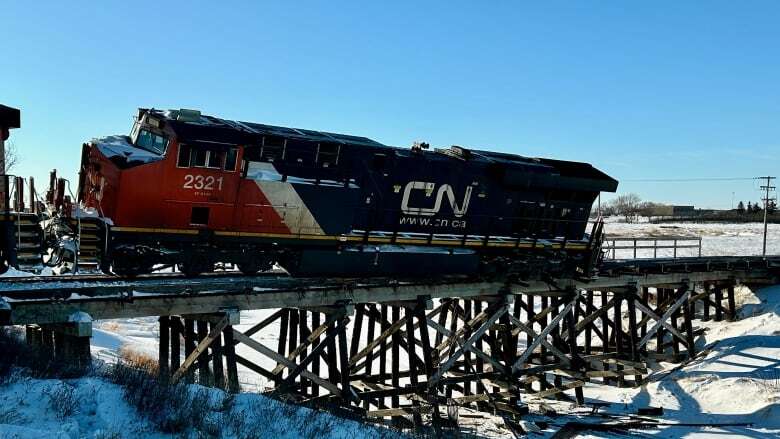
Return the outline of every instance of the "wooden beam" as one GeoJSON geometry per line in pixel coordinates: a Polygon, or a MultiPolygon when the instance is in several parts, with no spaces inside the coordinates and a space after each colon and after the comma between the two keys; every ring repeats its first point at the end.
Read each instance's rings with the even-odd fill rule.
{"type": "Polygon", "coordinates": [[[207,350],[208,346],[218,337],[221,335],[221,331],[229,324],[229,319],[226,315],[223,320],[212,329],[209,333],[195,348],[187,357],[181,366],[173,375],[172,380],[171,378],[172,383],[176,383],[189,369],[198,357],[207,350]]]}
{"type": "Polygon", "coordinates": [[[513,366],[513,371],[519,371],[526,362],[533,352],[534,349],[541,344],[543,339],[549,335],[558,325],[558,324],[564,316],[573,307],[576,297],[566,305],[563,311],[557,314],[550,323],[550,324],[545,327],[536,339],[532,343],[518,359],[513,366]]]}
{"type": "MultiPolygon", "coordinates": [[[[689,296],[689,292],[687,286],[682,287],[683,291],[678,299],[673,304],[650,328],[644,337],[642,338],[638,344],[639,348],[643,347],[661,326],[666,326],[665,323],[679,307],[686,303],[689,296]]],[[[667,329],[674,333],[679,334],[674,326],[668,326],[667,329]]],[[[644,313],[649,315],[648,312],[653,313],[649,309],[645,308],[644,313]]]]}
{"type": "Polygon", "coordinates": [[[465,351],[490,328],[495,321],[508,311],[506,303],[491,305],[471,321],[475,323],[482,321],[481,325],[477,328],[465,342],[461,344],[459,341],[466,331],[465,327],[460,330],[451,338],[453,343],[457,343],[461,346],[453,352],[432,378],[428,382],[428,387],[434,387],[443,376],[452,367],[456,360],[462,356],[465,351]],[[494,313],[488,317],[483,317],[488,315],[488,311],[494,313]],[[498,309],[493,312],[496,307],[498,309]]]}
{"type": "MultiPolygon", "coordinates": [[[[286,364],[288,367],[295,368],[296,365],[286,358],[275,351],[265,346],[251,338],[234,329],[233,332],[233,337],[240,342],[246,345],[256,351],[266,356],[279,363],[286,364]]],[[[325,388],[335,395],[340,395],[340,391],[337,386],[328,381],[317,376],[310,372],[303,370],[301,375],[325,388]]]]}

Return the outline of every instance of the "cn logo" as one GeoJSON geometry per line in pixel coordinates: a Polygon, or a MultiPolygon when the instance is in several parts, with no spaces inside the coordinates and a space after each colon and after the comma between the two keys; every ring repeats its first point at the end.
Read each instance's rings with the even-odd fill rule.
{"type": "Polygon", "coordinates": [[[468,209],[472,190],[472,186],[467,186],[464,198],[460,206],[457,204],[454,191],[450,185],[446,184],[441,185],[436,192],[435,203],[433,207],[409,207],[409,201],[410,195],[413,190],[421,190],[426,191],[427,196],[431,195],[436,185],[435,183],[417,181],[413,181],[406,184],[403,194],[401,208],[403,212],[408,215],[435,216],[440,210],[443,197],[446,195],[455,217],[459,218],[465,215],[468,209]]]}

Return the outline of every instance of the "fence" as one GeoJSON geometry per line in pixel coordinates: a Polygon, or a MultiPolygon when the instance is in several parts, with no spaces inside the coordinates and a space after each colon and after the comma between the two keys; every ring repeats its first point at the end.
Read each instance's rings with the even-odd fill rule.
{"type": "Polygon", "coordinates": [[[698,236],[670,236],[648,237],[627,237],[606,235],[602,248],[607,259],[646,258],[697,256],[702,256],[702,238],[698,236]]]}

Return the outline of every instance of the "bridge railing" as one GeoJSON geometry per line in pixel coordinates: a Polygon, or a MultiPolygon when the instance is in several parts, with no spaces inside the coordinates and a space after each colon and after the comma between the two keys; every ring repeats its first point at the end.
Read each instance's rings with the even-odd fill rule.
{"type": "Polygon", "coordinates": [[[605,235],[602,247],[606,259],[668,258],[702,256],[702,238],[698,236],[669,236],[647,237],[633,237],[605,235]]]}

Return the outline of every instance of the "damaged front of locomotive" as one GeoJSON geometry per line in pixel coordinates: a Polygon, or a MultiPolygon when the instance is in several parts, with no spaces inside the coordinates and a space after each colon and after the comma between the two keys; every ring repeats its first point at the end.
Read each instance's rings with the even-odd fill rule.
{"type": "Polygon", "coordinates": [[[163,159],[168,143],[168,137],[159,124],[147,117],[145,112],[140,111],[130,135],[116,135],[93,139],[82,146],[78,186],[75,203],[71,203],[63,189],[64,180],[52,178],[48,211],[49,219],[43,223],[48,255],[47,264],[57,271],[96,269],[105,272],[112,271],[112,264],[107,245],[110,227],[119,213],[121,195],[120,190],[124,174],[129,171],[155,163],[163,159]]]}

